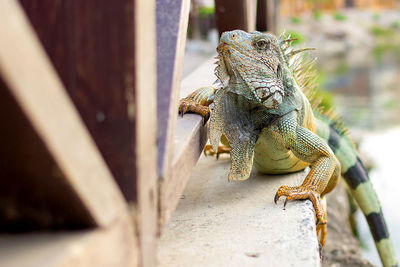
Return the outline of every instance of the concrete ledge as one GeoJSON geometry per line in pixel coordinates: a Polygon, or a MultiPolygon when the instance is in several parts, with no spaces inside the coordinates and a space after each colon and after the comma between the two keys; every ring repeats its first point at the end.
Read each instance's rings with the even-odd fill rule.
{"type": "Polygon", "coordinates": [[[159,266],[320,266],[319,246],[316,236],[314,212],[310,201],[299,201],[289,202],[285,210],[283,210],[283,200],[279,201],[278,205],[274,205],[273,198],[280,185],[299,185],[306,175],[305,171],[289,175],[269,176],[258,174],[254,169],[250,179],[246,181],[229,183],[227,179],[231,161],[226,157],[217,161],[214,157],[201,157],[192,175],[182,196],[177,209],[163,231],[159,245],[158,256],[159,266]]]}

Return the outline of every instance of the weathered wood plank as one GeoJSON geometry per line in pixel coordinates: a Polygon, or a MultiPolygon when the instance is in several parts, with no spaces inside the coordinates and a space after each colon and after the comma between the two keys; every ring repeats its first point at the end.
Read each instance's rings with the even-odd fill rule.
{"type": "Polygon", "coordinates": [[[256,27],[257,31],[265,32],[268,31],[276,34],[277,19],[279,15],[279,11],[278,7],[279,1],[271,0],[257,0],[257,10],[256,27]]]}
{"type": "Polygon", "coordinates": [[[255,0],[244,0],[246,1],[238,0],[215,0],[216,20],[218,31],[220,35],[224,32],[239,29],[246,31],[253,31],[255,28],[255,22],[256,4],[255,0]]]}
{"type": "Polygon", "coordinates": [[[257,0],[257,5],[256,24],[256,30],[261,32],[265,32],[268,30],[267,23],[267,0],[257,0]]]}
{"type": "Polygon", "coordinates": [[[135,218],[138,226],[138,236],[141,252],[140,266],[156,266],[156,242],[158,206],[157,165],[157,135],[156,98],[157,94],[156,89],[156,40],[155,9],[156,7],[155,0],[141,1],[139,0],[135,2],[134,10],[135,34],[135,102],[136,136],[135,143],[136,163],[137,197],[136,210],[139,215],[135,218]]]}
{"type": "MultiPolygon", "coordinates": [[[[207,138],[207,132],[206,127],[202,125],[202,119],[199,115],[191,114],[186,114],[183,118],[179,116],[177,120],[177,124],[174,139],[174,156],[170,175],[160,183],[160,225],[162,226],[166,224],[175,208],[184,189],[192,170],[196,164],[206,142],[207,138]]],[[[187,96],[191,92],[203,86],[209,86],[215,81],[214,68],[213,62],[216,60],[212,58],[204,63],[196,70],[185,78],[181,84],[180,98],[187,96]]]]}
{"type": "Polygon", "coordinates": [[[54,159],[66,181],[73,189],[86,208],[97,225],[104,226],[109,225],[116,218],[117,214],[126,211],[126,206],[121,194],[100,154],[94,144],[74,106],[66,93],[51,64],[34,33],[22,10],[16,1],[0,0],[0,16],[7,27],[0,27],[0,72],[5,82],[24,113],[54,159]]]}
{"type": "Polygon", "coordinates": [[[135,86],[134,14],[133,0],[116,0],[112,2],[92,0],[83,1],[77,0],[62,1],[44,0],[20,0],[43,45],[84,122],[127,200],[132,201],[136,200],[135,161],[135,86]]]}
{"type": "Polygon", "coordinates": [[[168,176],[171,167],[173,148],[173,139],[176,122],[177,107],[179,94],[185,46],[189,13],[189,0],[156,0],[157,55],[157,107],[158,129],[158,172],[159,179],[163,179],[168,176]]]}
{"type": "MultiPolygon", "coordinates": [[[[27,1],[23,3],[46,48],[68,88],[69,93],[76,105],[108,164],[113,171],[126,198],[132,205],[134,220],[138,228],[133,232],[138,234],[140,249],[140,264],[144,266],[155,266],[155,240],[157,221],[156,146],[155,29],[155,1],[124,1],[120,0],[110,5],[108,1],[49,1],[48,5],[42,1],[27,1]],[[139,156],[135,162],[135,154],[139,156]]],[[[74,187],[77,182],[84,204],[94,196],[86,196],[87,192],[94,191],[105,197],[95,199],[89,208],[96,222],[105,223],[111,220],[110,211],[116,213],[126,212],[127,208],[116,186],[112,180],[103,189],[102,172],[108,170],[102,160],[103,166],[98,166],[92,162],[101,159],[100,153],[93,156],[89,152],[97,149],[92,141],[82,146],[80,129],[76,130],[72,124],[77,123],[86,130],[68,97],[62,90],[61,85],[43,52],[39,49],[39,44],[35,43],[35,50],[19,55],[30,61],[25,67],[32,72],[23,71],[18,78],[25,84],[19,84],[15,71],[19,64],[15,64],[14,68],[3,66],[7,71],[4,76],[7,83],[14,82],[19,86],[8,85],[12,88],[16,87],[24,99],[19,101],[49,149],[51,154],[56,154],[57,164],[68,164],[62,171],[70,171],[82,180],[70,182],[74,187]],[[43,61],[44,69],[33,67],[37,55],[43,61]],[[84,166],[88,160],[91,173],[87,173],[77,162],[84,166]],[[32,76],[47,77],[52,79],[37,82],[32,76]],[[26,85],[31,83],[29,90],[33,86],[35,90],[25,92],[26,85]],[[64,125],[57,132],[54,128],[56,123],[64,125]],[[50,125],[43,125],[43,118],[50,120],[50,125]],[[61,153],[66,145],[68,150],[66,154],[61,153]],[[98,178],[94,184],[93,177],[98,178]],[[43,114],[44,110],[49,114],[43,114]]],[[[9,63],[14,61],[22,62],[20,56],[3,54],[9,63]]],[[[27,42],[21,37],[19,45],[11,49],[17,50],[27,42]]],[[[84,140],[91,140],[88,132],[83,132],[84,140]]],[[[65,176],[70,179],[71,173],[67,172],[65,176]]],[[[11,20],[15,14],[9,11],[11,20]]],[[[112,176],[108,172],[109,180],[112,176]]]]}
{"type": "Polygon", "coordinates": [[[127,215],[114,222],[112,226],[102,229],[51,233],[47,232],[27,234],[0,235],[0,267],[8,267],[12,266],[25,267],[34,267],[39,266],[44,267],[67,266],[79,267],[90,266],[138,266],[137,248],[137,244],[131,222],[127,215]]]}
{"type": "Polygon", "coordinates": [[[277,21],[278,14],[279,12],[278,5],[278,1],[274,0],[266,0],[267,2],[267,29],[269,32],[276,33],[277,21]]]}
{"type": "Polygon", "coordinates": [[[245,7],[247,14],[246,19],[247,17],[247,24],[248,26],[246,30],[249,32],[256,30],[256,24],[257,6],[257,1],[259,0],[246,0],[245,3],[245,7]]]}
{"type": "Polygon", "coordinates": [[[0,78],[0,134],[1,138],[0,161],[0,231],[12,232],[51,229],[76,229],[93,227],[96,223],[82,201],[71,186],[67,183],[66,179],[45,144],[41,139],[7,87],[0,78]]]}

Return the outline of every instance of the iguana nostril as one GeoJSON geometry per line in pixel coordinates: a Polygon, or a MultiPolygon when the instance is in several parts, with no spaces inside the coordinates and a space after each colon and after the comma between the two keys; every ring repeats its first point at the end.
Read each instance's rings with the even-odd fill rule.
{"type": "Polygon", "coordinates": [[[237,36],[236,33],[233,33],[232,36],[232,38],[235,38],[235,40],[237,36]]]}

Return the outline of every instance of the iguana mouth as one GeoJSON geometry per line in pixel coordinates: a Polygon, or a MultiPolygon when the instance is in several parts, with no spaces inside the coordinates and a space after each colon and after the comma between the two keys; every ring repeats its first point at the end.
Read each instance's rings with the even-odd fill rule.
{"type": "Polygon", "coordinates": [[[254,93],[256,96],[263,104],[265,106],[268,108],[275,108],[282,102],[284,95],[283,90],[278,87],[278,86],[273,85],[269,87],[265,86],[266,87],[257,87],[254,89],[254,93]]]}
{"type": "Polygon", "coordinates": [[[215,69],[215,74],[223,85],[226,86],[228,85],[230,79],[230,75],[233,75],[233,71],[229,63],[228,64],[225,62],[225,58],[224,53],[228,53],[228,49],[226,49],[226,44],[224,43],[220,43],[217,48],[218,56],[215,58],[218,59],[215,63],[218,65],[215,69]]]}

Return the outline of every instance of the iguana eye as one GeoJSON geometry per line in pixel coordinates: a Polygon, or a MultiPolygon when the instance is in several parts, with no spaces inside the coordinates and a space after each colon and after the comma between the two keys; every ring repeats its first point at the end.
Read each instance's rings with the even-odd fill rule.
{"type": "Polygon", "coordinates": [[[266,48],[268,43],[267,40],[263,39],[261,39],[257,41],[256,44],[259,49],[264,49],[266,48]]]}

